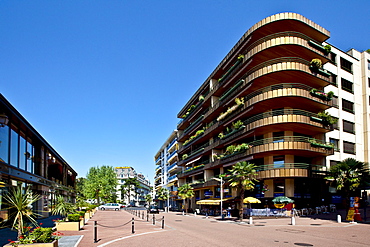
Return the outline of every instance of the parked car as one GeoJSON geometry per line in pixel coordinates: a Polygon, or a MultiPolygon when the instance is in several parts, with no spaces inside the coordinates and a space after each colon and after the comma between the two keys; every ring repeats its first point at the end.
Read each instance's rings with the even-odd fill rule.
{"type": "Polygon", "coordinates": [[[159,210],[158,207],[152,206],[150,206],[148,210],[148,213],[155,214],[159,214],[159,210]]]}
{"type": "Polygon", "coordinates": [[[116,210],[116,211],[120,210],[120,205],[117,203],[107,203],[103,205],[101,205],[97,208],[100,210],[104,210],[108,209],[109,211],[109,209],[116,210]]]}

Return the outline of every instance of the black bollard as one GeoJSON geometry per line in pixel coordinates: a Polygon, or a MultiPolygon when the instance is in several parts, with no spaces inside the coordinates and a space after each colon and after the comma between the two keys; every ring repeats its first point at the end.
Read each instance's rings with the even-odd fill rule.
{"type": "Polygon", "coordinates": [[[144,212],[142,212],[142,219],[144,219],[144,212]]]}
{"type": "Polygon", "coordinates": [[[164,216],[162,216],[162,229],[164,229],[164,216]]]}
{"type": "Polygon", "coordinates": [[[149,220],[149,214],[147,212],[147,218],[146,216],[148,222],[149,220]]]}
{"type": "Polygon", "coordinates": [[[132,234],[134,234],[135,233],[134,228],[134,218],[132,218],[132,234]]]}
{"type": "Polygon", "coordinates": [[[153,225],[155,225],[155,215],[153,213],[153,225]]]}
{"type": "Polygon", "coordinates": [[[94,221],[94,243],[97,243],[98,242],[97,237],[97,221],[94,221]]]}

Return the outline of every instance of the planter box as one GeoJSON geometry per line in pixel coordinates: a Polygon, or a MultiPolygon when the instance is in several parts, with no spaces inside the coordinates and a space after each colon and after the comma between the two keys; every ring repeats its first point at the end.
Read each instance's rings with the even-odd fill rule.
{"type": "Polygon", "coordinates": [[[58,231],[79,231],[81,227],[82,229],[83,223],[81,225],[81,221],[79,222],[56,222],[56,227],[58,231]]]}
{"type": "MultiPolygon", "coordinates": [[[[53,242],[49,243],[41,243],[25,244],[20,244],[17,246],[22,246],[39,247],[58,247],[58,240],[54,240],[53,242]]],[[[8,244],[4,245],[4,247],[12,247],[12,245],[11,244],[8,244]]]]}

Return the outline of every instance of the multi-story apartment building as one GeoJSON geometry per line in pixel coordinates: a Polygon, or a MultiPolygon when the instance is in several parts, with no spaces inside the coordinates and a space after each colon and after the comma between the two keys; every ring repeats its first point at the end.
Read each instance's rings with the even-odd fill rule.
{"type": "Polygon", "coordinates": [[[1,93],[0,95],[0,180],[1,184],[0,193],[0,218],[6,221],[9,217],[9,210],[4,207],[3,196],[10,188],[17,186],[27,187],[31,188],[32,192],[41,196],[40,200],[33,205],[33,209],[39,214],[45,217],[48,216],[49,212],[55,201],[56,196],[61,195],[65,197],[69,202],[74,202],[76,195],[75,186],[77,173],[73,169],[63,158],[10,103],[1,93]]]}
{"type": "Polygon", "coordinates": [[[156,163],[155,176],[154,180],[155,182],[155,191],[162,187],[168,189],[170,192],[170,198],[167,202],[159,201],[158,203],[160,207],[166,207],[168,202],[172,209],[178,208],[178,200],[177,193],[178,181],[177,174],[181,171],[181,167],[178,164],[178,156],[177,152],[178,148],[177,139],[177,132],[176,130],[171,133],[169,137],[156,154],[154,158],[156,163]]]}
{"type": "MultiPolygon", "coordinates": [[[[178,125],[179,160],[178,164],[183,170],[178,176],[180,186],[185,183],[190,183],[195,190],[195,197],[192,201],[192,208],[196,207],[195,201],[208,197],[220,197],[219,184],[213,177],[226,173],[236,162],[247,161],[256,164],[259,182],[251,195],[261,198],[267,205],[273,197],[284,195],[293,198],[298,206],[316,205],[332,203],[324,172],[335,162],[351,157],[368,162],[369,136],[367,126],[369,115],[369,54],[352,50],[346,53],[324,42],[330,37],[329,31],[301,15],[293,13],[281,13],[266,18],[251,27],[241,38],[186,104],[178,114],[182,120],[178,125]],[[335,124],[331,123],[327,113],[339,121],[335,124]]],[[[226,187],[224,197],[235,198],[237,194],[235,190],[226,187]]],[[[159,152],[155,158],[164,157],[159,152]]]]}
{"type": "Polygon", "coordinates": [[[130,205],[140,206],[146,204],[145,196],[151,193],[151,188],[149,180],[145,178],[143,174],[136,172],[133,167],[115,167],[115,169],[117,176],[118,183],[117,188],[117,198],[119,202],[120,200],[123,204],[130,205]],[[132,185],[130,188],[126,187],[125,189],[127,194],[122,195],[122,189],[126,182],[126,180],[136,178],[139,185],[138,187],[132,185]]]}

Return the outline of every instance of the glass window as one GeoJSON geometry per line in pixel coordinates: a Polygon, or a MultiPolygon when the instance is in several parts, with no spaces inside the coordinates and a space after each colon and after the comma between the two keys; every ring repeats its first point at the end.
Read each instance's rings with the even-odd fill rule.
{"type": "Polygon", "coordinates": [[[19,168],[23,170],[26,170],[26,157],[27,155],[26,144],[27,146],[26,141],[23,136],[20,136],[20,140],[19,153],[19,158],[20,156],[19,163],[19,168]]]}
{"type": "Polygon", "coordinates": [[[331,52],[329,55],[329,59],[332,63],[336,64],[336,54],[331,52]]]}
{"type": "Polygon", "coordinates": [[[0,127],[0,161],[6,163],[10,162],[9,161],[9,127],[5,125],[4,127],[0,127]]]}
{"type": "Polygon", "coordinates": [[[342,69],[347,71],[351,73],[352,73],[352,63],[349,61],[341,57],[340,60],[340,65],[342,69]]]}
{"type": "Polygon", "coordinates": [[[10,149],[11,147],[10,160],[10,164],[13,166],[18,167],[19,152],[18,151],[18,133],[16,133],[12,128],[11,131],[11,142],[10,149]]]}
{"type": "Polygon", "coordinates": [[[274,193],[284,193],[285,191],[285,181],[283,180],[275,180],[274,183],[274,193]]]}
{"type": "Polygon", "coordinates": [[[346,132],[351,133],[355,133],[355,124],[351,122],[344,120],[343,121],[343,131],[346,132]]]}
{"type": "Polygon", "coordinates": [[[337,75],[333,74],[331,74],[330,81],[333,85],[337,86],[337,75]]]}
{"type": "Polygon", "coordinates": [[[341,78],[341,87],[342,89],[351,93],[353,93],[353,83],[343,78],[341,78]]]}
{"type": "Polygon", "coordinates": [[[274,156],[273,159],[274,168],[284,168],[285,159],[284,155],[282,156],[274,156]]]}
{"type": "Polygon", "coordinates": [[[275,143],[280,142],[284,142],[284,131],[280,131],[282,132],[273,132],[273,142],[275,143]]]}
{"type": "Polygon", "coordinates": [[[27,142],[27,156],[26,154],[27,162],[27,171],[31,173],[34,173],[34,149],[33,145],[29,142],[27,142]]]}
{"type": "Polygon", "coordinates": [[[334,149],[335,151],[339,151],[339,140],[338,139],[330,138],[329,139],[330,143],[333,143],[334,145],[334,149]]]}
{"type": "Polygon", "coordinates": [[[354,113],[354,103],[344,99],[342,99],[342,110],[352,113],[354,113]]]}
{"type": "Polygon", "coordinates": [[[343,149],[345,153],[354,154],[355,154],[355,144],[350,142],[344,141],[343,142],[343,149]]]}

